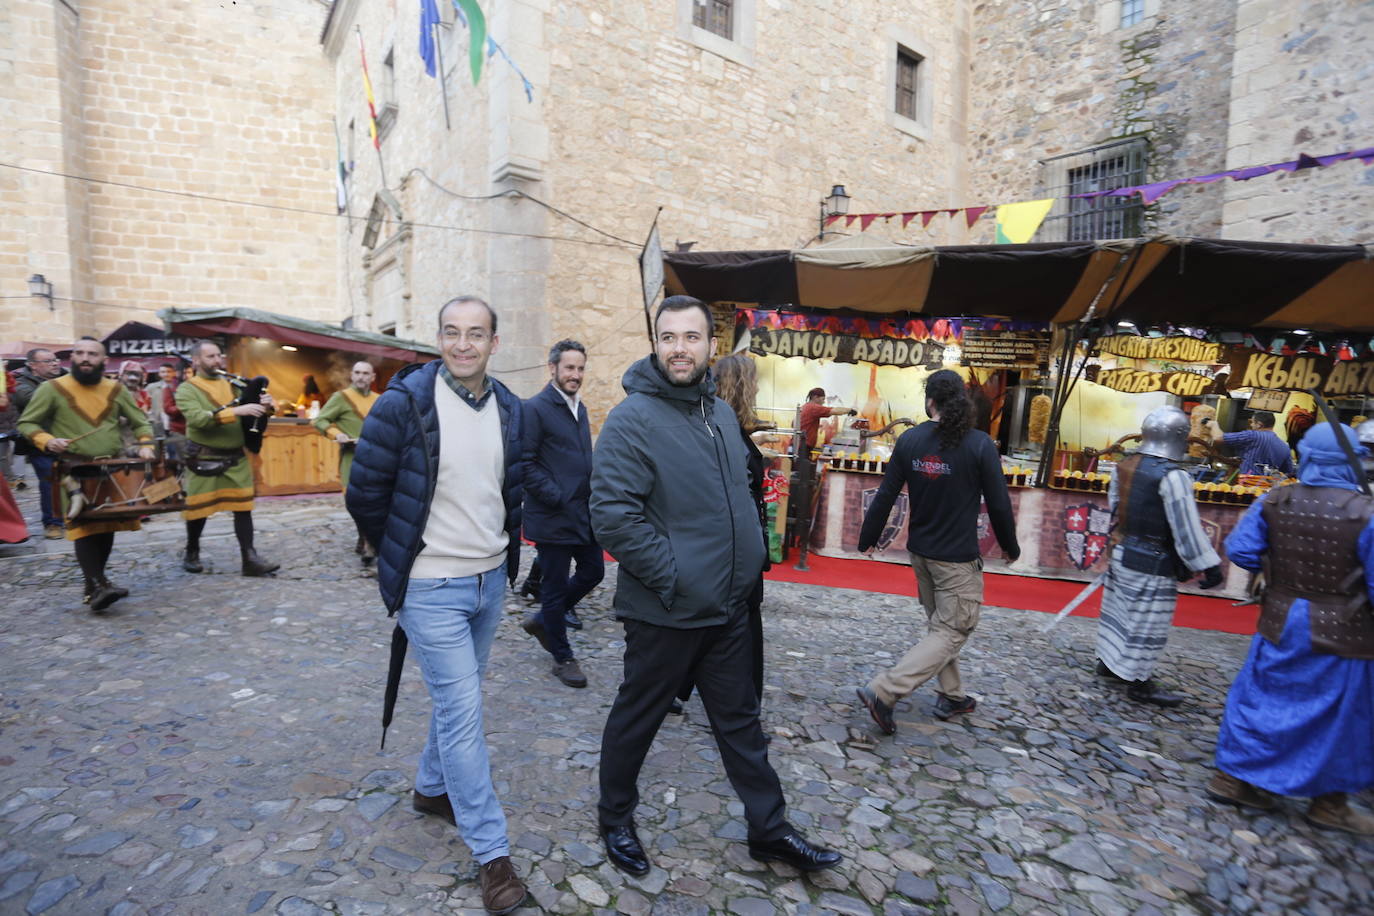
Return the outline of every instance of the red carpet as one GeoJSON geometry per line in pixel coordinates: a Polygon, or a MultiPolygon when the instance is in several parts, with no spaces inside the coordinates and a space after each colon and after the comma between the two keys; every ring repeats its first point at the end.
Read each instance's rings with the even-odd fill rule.
{"type": "MultiPolygon", "coordinates": [[[[880,561],[840,559],[809,554],[807,572],[796,571],[794,553],[788,561],[774,566],[764,577],[769,580],[843,588],[914,597],[916,593],[915,579],[909,567],[880,561]]],[[[1057,613],[1084,587],[1085,583],[994,573],[985,574],[985,605],[1057,613]]],[[[1255,634],[1258,615],[1257,606],[1232,607],[1232,600],[1180,594],[1174,619],[1175,626],[1247,635],[1255,634]]],[[[1098,617],[1100,610],[1100,590],[1072,613],[1076,617],[1098,617]]]]}

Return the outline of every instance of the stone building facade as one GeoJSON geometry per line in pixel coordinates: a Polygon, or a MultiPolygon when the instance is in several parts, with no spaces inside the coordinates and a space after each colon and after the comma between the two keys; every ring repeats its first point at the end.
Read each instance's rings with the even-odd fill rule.
{"type": "Polygon", "coordinates": [[[157,324],[156,310],[168,306],[250,306],[335,321],[342,319],[336,285],[331,74],[316,41],[327,6],[318,0],[237,0],[233,4],[190,0],[4,0],[0,8],[0,102],[9,116],[0,151],[0,176],[0,296],[0,318],[0,339],[62,343],[82,334],[103,335],[129,319],[157,324]],[[41,274],[53,285],[53,301],[25,298],[27,276],[41,274]],[[257,202],[287,209],[248,207],[207,198],[257,202]]]}
{"type": "MultiPolygon", "coordinates": [[[[1206,175],[1226,170],[1366,147],[1374,143],[1374,90],[1370,89],[1368,57],[1374,45],[1374,6],[1361,0],[1061,0],[988,0],[975,7],[969,144],[973,195],[986,202],[1037,199],[1077,191],[1206,175]]],[[[1333,244],[1374,241],[1374,170],[1353,160],[1330,168],[1271,175],[1245,182],[1224,181],[1178,188],[1154,205],[1105,218],[1140,233],[1333,244]]],[[[1103,221],[1076,216],[1060,201],[1036,239],[1060,239],[1103,228],[1103,221]]],[[[980,241],[993,240],[985,223],[980,241]]]]}
{"type": "MultiPolygon", "coordinates": [[[[361,326],[427,339],[438,303],[462,291],[488,295],[502,316],[495,372],[524,395],[543,386],[548,346],[564,336],[588,345],[591,371],[584,392],[597,420],[621,397],[620,374],[647,350],[637,252],[656,216],[665,247],[691,242],[699,249],[801,246],[819,235],[819,204],[834,183],[845,183],[856,210],[898,200],[950,207],[964,203],[969,171],[964,139],[971,7],[962,1],[735,2],[735,41],[693,25],[691,0],[638,0],[609,7],[594,0],[507,0],[489,5],[491,33],[531,81],[532,102],[514,69],[493,56],[478,86],[468,77],[467,32],[441,4],[450,126],[445,126],[440,85],[425,75],[417,50],[418,10],[374,0],[338,0],[321,41],[334,66],[341,125],[352,123],[350,205],[353,215],[379,214],[377,236],[364,245],[365,227],[340,230],[340,278],[361,326]],[[913,118],[892,117],[892,66],[898,44],[921,56],[922,81],[913,118]],[[369,145],[357,34],[362,33],[384,127],[380,157],[369,145]],[[378,194],[382,168],[400,215],[378,194]]],[[[932,244],[953,244],[971,238],[965,223],[944,220],[921,234],[932,244]]]]}

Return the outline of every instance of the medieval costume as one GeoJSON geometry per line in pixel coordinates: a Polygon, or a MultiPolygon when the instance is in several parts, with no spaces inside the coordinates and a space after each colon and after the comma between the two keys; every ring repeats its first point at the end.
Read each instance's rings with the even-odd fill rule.
{"type": "MultiPolygon", "coordinates": [[[[46,453],[48,444],[53,438],[71,440],[64,454],[72,458],[99,458],[117,456],[123,447],[120,425],[121,418],[127,423],[138,445],[151,447],[153,443],[151,426],[145,413],[136,406],[127,389],[112,379],[102,378],[93,384],[82,384],[73,374],[48,380],[38,386],[20,418],[19,431],[29,439],[40,452],[46,453]]],[[[128,595],[128,590],[113,586],[105,576],[105,567],[112,549],[114,532],[140,530],[139,519],[82,521],[78,515],[67,520],[65,537],[74,543],[74,550],[85,580],[85,600],[95,612],[128,595]]],[[[70,508],[70,497],[65,486],[56,488],[60,514],[66,517],[70,508]]]]}
{"type": "Polygon", "coordinates": [[[183,555],[183,568],[190,572],[203,572],[199,556],[200,535],[210,514],[226,511],[234,513],[234,527],[241,551],[244,575],[259,576],[275,571],[280,565],[266,562],[254,550],[251,514],[254,500],[253,470],[244,449],[244,429],[233,407],[237,396],[228,380],[221,375],[211,377],[198,373],[176,388],[175,402],[185,421],[188,440],[185,484],[187,510],[182,514],[187,523],[187,546],[183,555]]]}
{"type": "Polygon", "coordinates": [[[1244,665],[1231,687],[1217,741],[1216,762],[1220,771],[1207,786],[1209,794],[1226,801],[1263,809],[1275,807],[1269,793],[1313,798],[1306,817],[1319,825],[1374,836],[1374,817],[1349,807],[1346,794],[1374,786],[1374,499],[1359,490],[1359,476],[1335,437],[1339,429],[1358,453],[1369,453],[1347,426],[1314,425],[1300,443],[1299,485],[1278,488],[1249,509],[1225,542],[1230,560],[1245,569],[1265,571],[1267,581],[1258,629],[1244,665]]]}
{"type": "Polygon", "coordinates": [[[1177,583],[1200,571],[1205,572],[1201,587],[1210,588],[1221,582],[1220,559],[1202,528],[1196,507],[1191,478],[1177,462],[1185,454],[1189,424],[1187,416],[1175,407],[1152,410],[1143,423],[1141,448],[1116,464],[1109,490],[1109,503],[1116,520],[1109,566],[1105,578],[1096,649],[1099,674],[1129,683],[1128,698],[1163,706],[1179,706],[1181,699],[1158,690],[1150,676],[1167,641],[1177,600],[1177,583]]]}
{"type": "MultiPolygon", "coordinates": [[[[360,435],[364,421],[379,397],[375,391],[360,392],[354,385],[332,394],[312,425],[332,440],[341,435],[347,437],[347,441],[340,442],[340,461],[339,470],[342,489],[346,491],[348,486],[356,442],[360,435]]],[[[364,567],[370,566],[376,555],[375,548],[367,541],[360,528],[355,550],[360,556],[364,567]]]]}

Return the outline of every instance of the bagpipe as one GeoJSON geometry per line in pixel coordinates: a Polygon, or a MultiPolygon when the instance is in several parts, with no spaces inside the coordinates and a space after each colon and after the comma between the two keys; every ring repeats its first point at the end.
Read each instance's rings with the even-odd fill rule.
{"type": "MultiPolygon", "coordinates": [[[[247,404],[260,404],[262,395],[267,389],[269,381],[265,376],[256,376],[251,379],[223,371],[222,375],[239,391],[237,397],[227,405],[231,407],[247,404]]],[[[246,416],[240,418],[244,435],[244,448],[255,454],[260,452],[268,418],[269,413],[261,416],[246,416]]]]}

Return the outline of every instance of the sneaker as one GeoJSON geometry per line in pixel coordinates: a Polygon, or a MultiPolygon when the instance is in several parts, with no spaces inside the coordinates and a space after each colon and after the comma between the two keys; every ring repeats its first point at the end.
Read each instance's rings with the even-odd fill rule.
{"type": "Polygon", "coordinates": [[[933,711],[935,716],[942,720],[947,720],[957,715],[969,713],[976,708],[976,700],[970,696],[956,699],[937,692],[938,698],[933,711]]]}
{"type": "Polygon", "coordinates": [[[582,688],[587,686],[587,680],[575,658],[570,658],[563,662],[556,662],[552,668],[552,673],[557,677],[567,686],[575,688],[582,688]]]}
{"type": "Polygon", "coordinates": [[[65,535],[65,529],[59,525],[49,525],[44,527],[44,537],[47,539],[62,539],[65,535]]]}
{"type": "Polygon", "coordinates": [[[892,707],[882,702],[871,688],[864,686],[856,689],[856,693],[860,701],[868,710],[874,721],[885,735],[893,735],[896,730],[892,707]]]}

